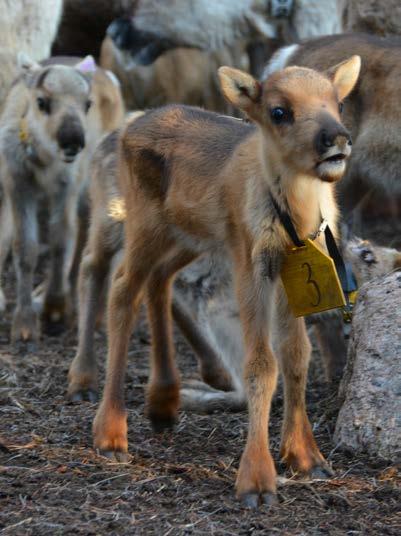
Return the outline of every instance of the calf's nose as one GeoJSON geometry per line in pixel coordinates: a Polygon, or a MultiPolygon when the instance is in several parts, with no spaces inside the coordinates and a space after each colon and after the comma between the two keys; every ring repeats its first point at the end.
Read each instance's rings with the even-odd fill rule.
{"type": "Polygon", "coordinates": [[[83,127],[79,119],[74,117],[67,117],[63,119],[57,133],[57,142],[61,150],[62,149],[66,156],[74,156],[85,147],[85,135],[83,127]]]}
{"type": "Polygon", "coordinates": [[[316,141],[316,146],[317,152],[322,155],[329,150],[332,146],[338,145],[340,149],[341,146],[352,145],[351,137],[347,129],[341,125],[334,125],[330,128],[325,128],[321,129],[317,136],[316,141]]]}

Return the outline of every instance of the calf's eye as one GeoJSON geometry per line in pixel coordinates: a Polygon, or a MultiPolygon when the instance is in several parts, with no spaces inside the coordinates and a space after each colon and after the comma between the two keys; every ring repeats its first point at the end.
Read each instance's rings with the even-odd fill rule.
{"type": "Polygon", "coordinates": [[[37,105],[39,110],[44,113],[49,114],[50,114],[51,110],[51,102],[49,98],[39,97],[37,99],[37,105]]]}
{"type": "Polygon", "coordinates": [[[91,100],[87,100],[85,104],[85,112],[87,113],[91,107],[92,106],[92,102],[91,100]]]}
{"type": "Polygon", "coordinates": [[[338,106],[339,111],[340,115],[343,111],[343,104],[341,101],[338,106]]]}
{"type": "Polygon", "coordinates": [[[270,110],[270,114],[272,121],[276,124],[281,124],[285,122],[290,120],[291,116],[291,115],[290,111],[282,107],[275,107],[270,110]]]}

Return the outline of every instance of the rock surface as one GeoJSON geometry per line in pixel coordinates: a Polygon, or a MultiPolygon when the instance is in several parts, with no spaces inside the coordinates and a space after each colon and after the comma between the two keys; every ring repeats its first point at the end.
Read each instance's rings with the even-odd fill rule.
{"type": "Polygon", "coordinates": [[[359,452],[365,452],[392,460],[401,460],[401,272],[394,272],[383,278],[377,278],[367,283],[361,288],[355,312],[346,368],[340,388],[340,396],[342,403],[335,430],[335,440],[342,445],[359,452]]]}

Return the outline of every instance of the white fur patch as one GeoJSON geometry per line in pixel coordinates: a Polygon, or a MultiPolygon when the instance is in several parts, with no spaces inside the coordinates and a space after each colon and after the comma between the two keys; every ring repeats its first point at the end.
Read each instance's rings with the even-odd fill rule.
{"type": "Polygon", "coordinates": [[[290,63],[290,59],[300,46],[298,44],[294,44],[279,49],[272,57],[271,59],[264,69],[261,79],[262,81],[267,79],[271,74],[275,72],[283,69],[290,63]]]}
{"type": "Polygon", "coordinates": [[[105,70],[106,74],[115,86],[119,88],[121,86],[120,82],[116,76],[113,72],[109,70],[105,70]]]}

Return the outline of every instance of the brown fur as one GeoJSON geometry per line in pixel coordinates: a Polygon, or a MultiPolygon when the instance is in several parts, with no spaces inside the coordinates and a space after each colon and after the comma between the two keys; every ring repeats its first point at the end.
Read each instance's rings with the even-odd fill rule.
{"type": "Polygon", "coordinates": [[[239,44],[223,51],[209,52],[187,48],[179,48],[168,51],[158,58],[153,64],[146,66],[130,65],[130,56],[115,46],[111,38],[106,37],[102,44],[99,62],[103,68],[111,70],[121,82],[124,99],[128,109],[133,110],[151,108],[171,103],[179,103],[203,107],[207,109],[228,113],[233,111],[220,93],[216,73],[217,68],[222,64],[235,66],[247,70],[247,63],[243,49],[239,44]]]}
{"type": "MultiPolygon", "coordinates": [[[[78,311],[79,321],[78,350],[69,370],[69,380],[68,395],[72,400],[93,399],[97,396],[97,369],[93,340],[96,320],[103,307],[105,290],[112,266],[122,249],[124,238],[123,222],[125,218],[125,212],[117,179],[117,160],[118,130],[103,138],[96,150],[90,168],[90,209],[91,213],[88,240],[82,256],[79,278],[79,304],[78,311]]],[[[200,333],[181,301],[176,298],[173,303],[173,317],[179,327],[200,358],[201,372],[203,379],[218,389],[227,389],[229,380],[227,374],[218,363],[218,359],[205,336],[200,333]]],[[[131,121],[141,116],[144,112],[138,112],[130,115],[131,121]]],[[[160,393],[149,394],[155,399],[160,393]]],[[[152,405],[158,406],[156,402],[152,405]]]]}
{"type": "Polygon", "coordinates": [[[168,425],[176,418],[179,402],[179,384],[171,340],[171,291],[174,274],[202,253],[218,248],[227,248],[233,258],[235,283],[245,346],[245,381],[249,410],[248,438],[237,478],[237,492],[246,505],[254,507],[261,500],[270,504],[276,488],[274,464],[268,446],[268,425],[270,404],[276,385],[278,366],[271,347],[272,315],[276,312],[274,297],[277,291],[280,297],[275,325],[280,335],[278,349],[285,385],[285,411],[281,454],[296,470],[309,471],[326,466],[313,438],[305,407],[305,390],[310,348],[303,320],[293,317],[277,283],[280,260],[290,242],[269,198],[269,191],[281,206],[290,212],[302,239],[317,230],[321,211],[335,229],[336,212],[331,183],[340,179],[345,169],[342,160],[335,163],[326,159],[338,154],[349,155],[348,136],[339,119],[338,104],[351,90],[359,74],[359,58],[354,57],[324,76],[307,69],[291,68],[269,78],[262,86],[248,74],[226,67],[219,70],[222,89],[227,99],[254,120],[255,126],[249,126],[211,114],[182,106],[172,106],[150,112],[127,125],[121,137],[119,153],[119,179],[126,206],[124,257],[113,277],[108,306],[108,328],[109,344],[107,375],[103,398],[94,422],[94,444],[104,453],[119,456],[127,450],[123,388],[129,337],[140,302],[146,296],[153,342],[152,367],[147,408],[156,428],[168,425]],[[155,168],[145,173],[142,154],[146,148],[158,156],[160,185],[168,171],[168,187],[149,193],[147,182],[155,180],[155,168]],[[316,149],[330,118],[332,130],[329,147],[316,149]],[[271,115],[278,106],[286,109],[286,121],[276,125],[271,115]]]}

